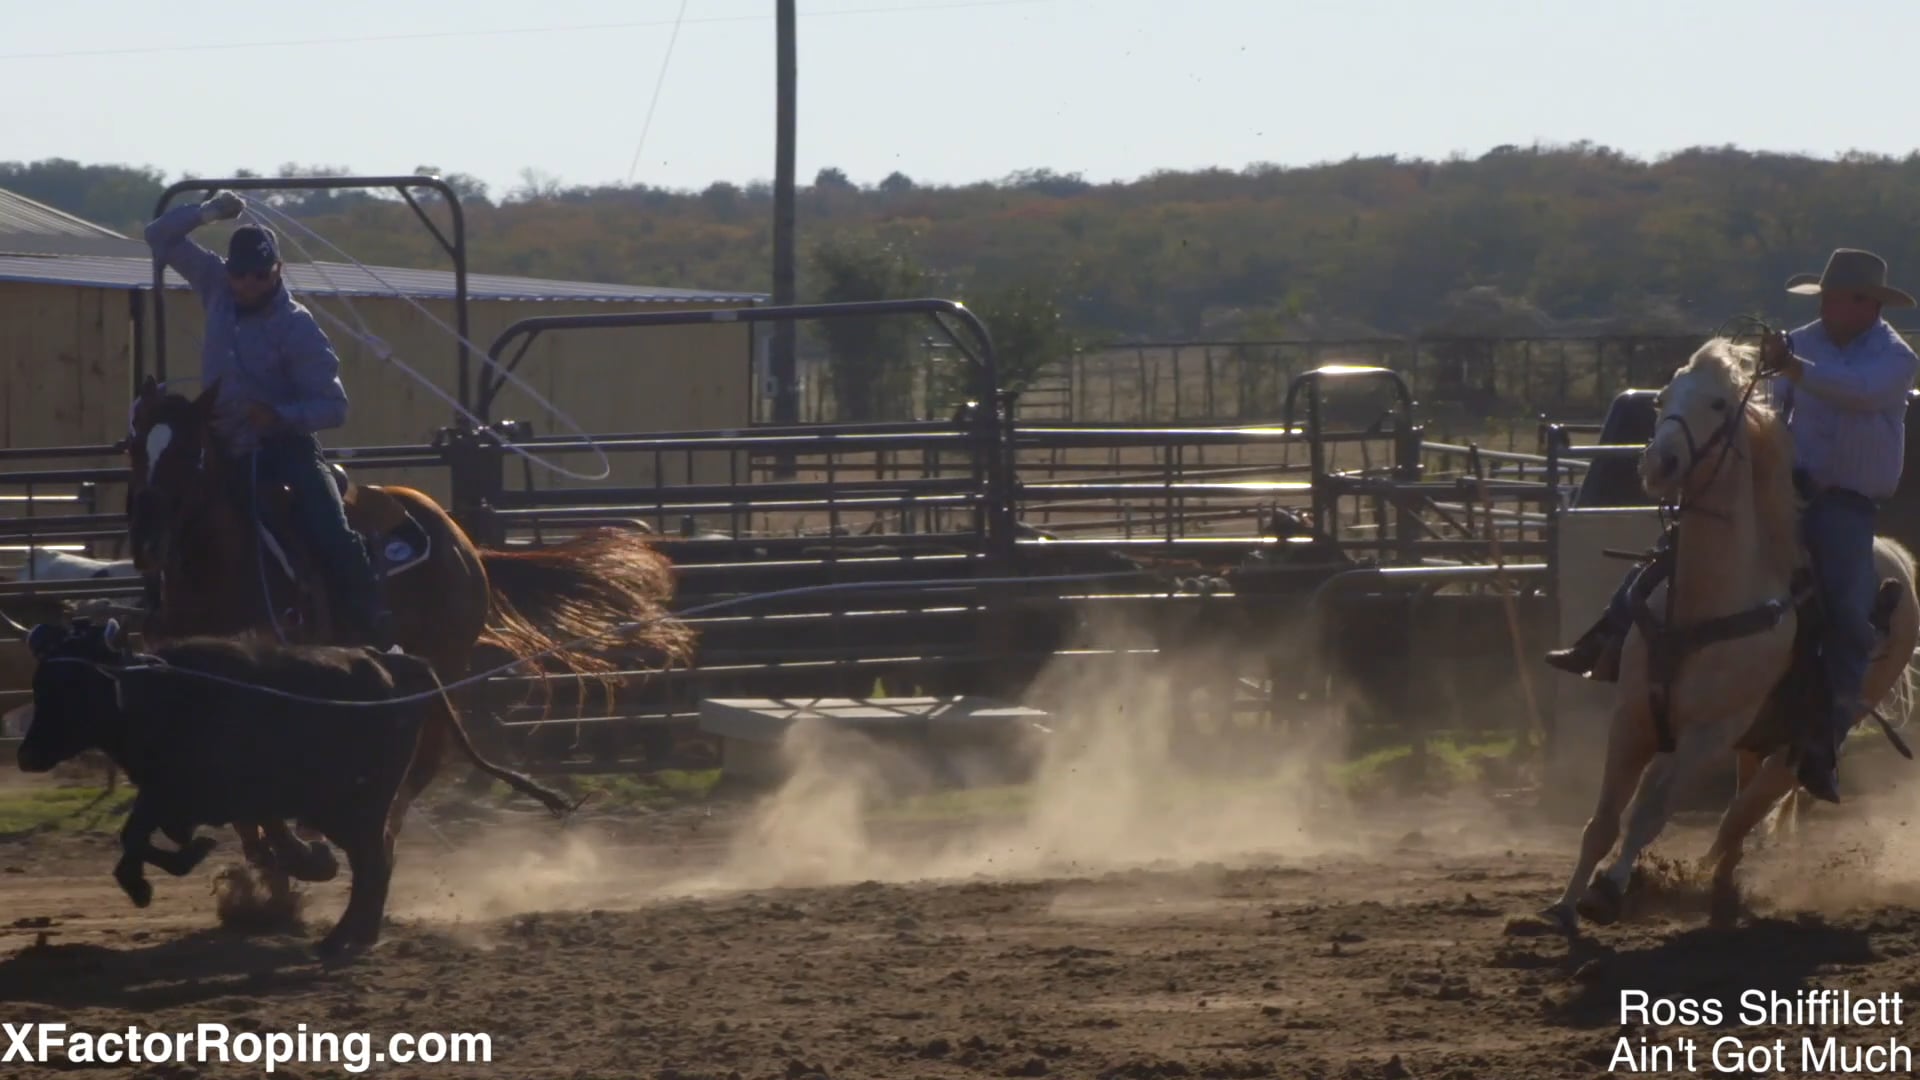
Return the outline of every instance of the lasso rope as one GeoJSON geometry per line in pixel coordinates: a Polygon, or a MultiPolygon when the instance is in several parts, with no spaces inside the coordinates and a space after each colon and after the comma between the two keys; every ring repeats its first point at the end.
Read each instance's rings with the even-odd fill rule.
{"type": "MultiPolygon", "coordinates": [[[[356,331],[308,297],[310,308],[345,333],[367,345],[380,360],[395,364],[431,393],[479,428],[487,426],[476,415],[399,357],[388,343],[373,333],[345,293],[289,229],[300,231],[333,251],[423,315],[538,404],[589,446],[601,461],[598,473],[579,473],[530,452],[496,432],[505,447],[533,463],[570,478],[583,481],[608,479],[612,472],[608,455],[572,416],[549,401],[513,371],[497,362],[477,345],[369,267],[297,219],[265,203],[247,200],[240,218],[263,227],[269,223],[254,214],[256,210],[282,224],[281,234],[287,237],[327,285],[333,288],[359,326],[356,331]]],[[[290,296],[294,290],[282,277],[290,296]]]]}
{"type": "MultiPolygon", "coordinates": [[[[136,654],[141,663],[118,668],[76,657],[53,657],[45,663],[84,663],[116,679],[129,672],[160,672],[184,675],[299,703],[344,708],[390,707],[420,701],[506,674],[535,660],[569,650],[602,638],[623,634],[648,625],[657,620],[643,619],[622,623],[594,634],[589,634],[444,685],[436,689],[402,697],[375,701],[348,701],[304,696],[195,669],[176,666],[153,654],[136,654]]],[[[762,600],[808,595],[910,586],[925,588],[1081,582],[1160,576],[1154,571],[1137,570],[1068,575],[992,578],[956,578],[915,581],[847,582],[800,587],[738,596],[697,606],[674,614],[674,618],[684,618],[762,600]]]]}

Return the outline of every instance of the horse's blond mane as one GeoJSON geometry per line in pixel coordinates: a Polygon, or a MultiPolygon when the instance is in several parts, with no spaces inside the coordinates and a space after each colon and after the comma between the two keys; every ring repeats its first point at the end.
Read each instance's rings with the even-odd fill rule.
{"type": "Polygon", "coordinates": [[[1751,457],[1754,506],[1765,550],[1782,573],[1790,573],[1799,562],[1798,505],[1792,474],[1794,459],[1792,436],[1784,420],[1759,392],[1748,399],[1746,389],[1758,369],[1758,348],[1717,336],[1697,350],[1681,373],[1701,373],[1721,383],[1730,408],[1746,397],[1747,403],[1743,423],[1746,453],[1751,457]]]}

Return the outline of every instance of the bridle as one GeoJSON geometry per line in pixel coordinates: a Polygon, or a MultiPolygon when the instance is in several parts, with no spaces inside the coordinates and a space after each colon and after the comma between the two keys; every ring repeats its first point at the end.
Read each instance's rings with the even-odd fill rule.
{"type": "MultiPolygon", "coordinates": [[[[1687,513],[1701,514],[1726,520],[1724,513],[1693,503],[1685,497],[1686,481],[1705,458],[1717,448],[1712,471],[1702,486],[1710,486],[1723,467],[1728,456],[1737,451],[1735,437],[1746,416],[1753,395],[1774,373],[1759,368],[1748,380],[1736,406],[1728,410],[1725,417],[1708,435],[1704,441],[1698,440],[1687,418],[1680,413],[1671,413],[1660,418],[1648,443],[1649,449],[1662,424],[1670,422],[1678,424],[1688,449],[1688,462],[1680,477],[1682,494],[1670,504],[1663,502],[1660,507],[1663,517],[1679,518],[1687,513]]],[[[1772,328],[1759,319],[1749,316],[1736,316],[1727,321],[1748,321],[1760,327],[1763,339],[1773,333],[1772,328]]]]}

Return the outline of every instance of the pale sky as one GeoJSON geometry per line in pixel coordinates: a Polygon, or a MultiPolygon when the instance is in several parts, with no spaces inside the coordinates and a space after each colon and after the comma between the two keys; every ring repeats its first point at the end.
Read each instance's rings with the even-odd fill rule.
{"type": "MultiPolygon", "coordinates": [[[[799,0],[797,173],[803,185],[828,164],[870,183],[897,169],[920,181],[966,182],[1038,167],[1109,181],[1163,169],[1311,163],[1358,155],[1475,156],[1500,143],[1595,141],[1646,157],[1700,143],[1830,155],[1852,149],[1907,154],[1920,140],[1905,118],[1920,96],[1911,73],[1920,31],[1920,2],[1841,10],[1776,0],[1020,0],[799,0]]],[[[421,163],[480,176],[501,196],[532,166],[567,183],[621,182],[631,179],[685,189],[773,177],[774,0],[360,0],[162,5],[143,0],[0,1],[0,157],[152,165],[174,178],[275,170],[285,160],[346,166],[363,173],[410,172],[421,163]],[[650,132],[641,132],[666,62],[650,132]]]]}

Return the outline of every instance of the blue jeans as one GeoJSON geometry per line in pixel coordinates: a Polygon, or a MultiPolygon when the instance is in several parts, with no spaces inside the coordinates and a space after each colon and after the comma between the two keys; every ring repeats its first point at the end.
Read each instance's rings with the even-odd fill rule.
{"type": "Polygon", "coordinates": [[[334,598],[346,608],[341,614],[357,629],[369,627],[378,607],[377,584],[365,547],[348,522],[343,501],[316,438],[300,432],[275,432],[263,438],[254,456],[259,484],[282,483],[290,487],[293,522],[321,562],[334,598]]]}
{"type": "Polygon", "coordinates": [[[1803,516],[1802,527],[1823,609],[1822,661],[1834,707],[1835,743],[1868,704],[1862,701],[1864,678],[1871,661],[1875,635],[1871,622],[1872,608],[1880,585],[1872,556],[1878,507],[1871,499],[1850,491],[1830,490],[1816,494],[1803,516]]]}

